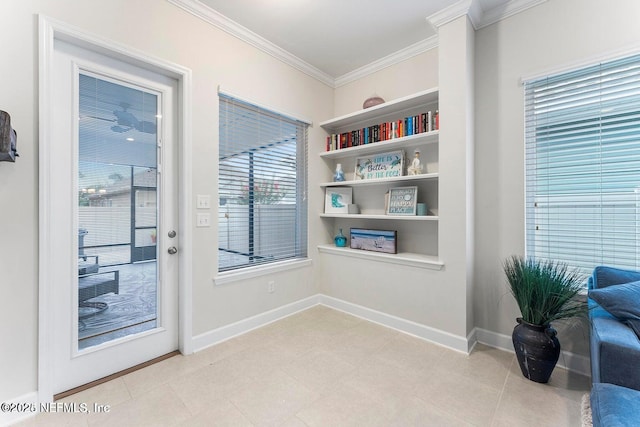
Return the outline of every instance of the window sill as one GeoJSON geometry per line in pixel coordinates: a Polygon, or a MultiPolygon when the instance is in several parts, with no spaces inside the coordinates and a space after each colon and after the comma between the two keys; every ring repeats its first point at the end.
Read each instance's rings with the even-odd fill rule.
{"type": "Polygon", "coordinates": [[[242,269],[220,273],[212,279],[215,285],[221,285],[265,275],[309,266],[312,264],[312,260],[308,258],[301,259],[289,260],[263,265],[252,267],[247,267],[242,269]]]}

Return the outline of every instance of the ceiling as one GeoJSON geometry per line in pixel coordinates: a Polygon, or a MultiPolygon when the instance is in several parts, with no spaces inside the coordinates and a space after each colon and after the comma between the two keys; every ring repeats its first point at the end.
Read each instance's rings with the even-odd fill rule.
{"type": "MultiPolygon", "coordinates": [[[[198,10],[199,17],[208,14],[203,8],[215,15],[215,21],[226,20],[223,29],[233,33],[248,35],[253,38],[264,39],[292,56],[313,67],[330,79],[338,79],[413,46],[428,46],[425,41],[437,39],[436,31],[426,18],[442,13],[447,8],[466,7],[475,27],[486,25],[545,0],[315,0],[168,0],[191,11],[198,10]],[[236,27],[233,32],[228,30],[230,25],[236,27]]],[[[438,45],[435,41],[429,47],[438,45]]]]}

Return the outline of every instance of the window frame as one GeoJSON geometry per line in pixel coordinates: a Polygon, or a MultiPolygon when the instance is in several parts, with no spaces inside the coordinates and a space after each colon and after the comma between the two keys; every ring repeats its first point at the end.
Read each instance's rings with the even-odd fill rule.
{"type": "MultiPolygon", "coordinates": [[[[217,285],[269,273],[275,271],[281,271],[310,265],[311,261],[308,257],[308,203],[307,199],[308,183],[308,135],[311,122],[232,94],[228,92],[219,90],[220,153],[218,159],[219,176],[218,185],[218,193],[222,198],[223,163],[230,158],[228,151],[230,147],[237,150],[232,156],[246,156],[250,159],[261,150],[276,150],[282,144],[290,143],[295,139],[295,181],[290,181],[289,189],[295,188],[295,203],[291,204],[295,210],[295,226],[294,248],[290,256],[285,254],[268,261],[253,262],[261,256],[250,250],[246,252],[256,258],[244,263],[239,263],[224,267],[220,259],[221,251],[227,251],[231,248],[223,248],[221,244],[218,245],[218,261],[217,273],[213,280],[217,285]],[[296,128],[295,136],[292,140],[272,141],[267,145],[254,145],[253,141],[247,143],[251,147],[240,145],[236,147],[223,143],[224,138],[222,128],[225,120],[230,121],[227,116],[223,117],[224,108],[229,108],[230,105],[249,109],[263,120],[283,121],[287,126],[296,128]],[[223,154],[223,146],[227,152],[223,154]]],[[[218,229],[220,234],[221,226],[222,204],[218,203],[218,229]]],[[[251,205],[255,195],[254,191],[248,189],[248,205],[251,205]]],[[[250,236],[251,223],[255,233],[255,224],[250,221],[245,229],[250,236]]],[[[227,171],[227,181],[233,180],[233,172],[227,171]]],[[[249,185],[253,188],[251,179],[254,175],[248,170],[249,185]]],[[[267,164],[263,159],[262,166],[267,164]]],[[[253,162],[249,161],[253,167],[253,162]]]]}

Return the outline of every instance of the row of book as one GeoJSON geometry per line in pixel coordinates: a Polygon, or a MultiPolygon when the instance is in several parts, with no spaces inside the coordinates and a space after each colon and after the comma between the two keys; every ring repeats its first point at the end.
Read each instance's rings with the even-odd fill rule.
{"type": "Polygon", "coordinates": [[[385,122],[371,126],[338,134],[332,134],[327,136],[326,145],[326,151],[331,151],[403,137],[421,133],[434,131],[439,129],[439,113],[437,109],[434,114],[432,111],[390,122],[385,122]]]}

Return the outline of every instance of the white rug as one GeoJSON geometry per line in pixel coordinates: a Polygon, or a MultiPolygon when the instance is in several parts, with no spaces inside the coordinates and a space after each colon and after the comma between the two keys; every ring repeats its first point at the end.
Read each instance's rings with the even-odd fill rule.
{"type": "Polygon", "coordinates": [[[582,427],[592,427],[592,414],[590,404],[590,395],[591,394],[587,393],[582,396],[581,407],[581,417],[582,427]]]}

